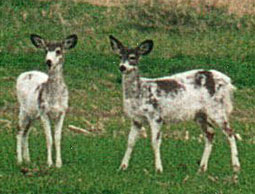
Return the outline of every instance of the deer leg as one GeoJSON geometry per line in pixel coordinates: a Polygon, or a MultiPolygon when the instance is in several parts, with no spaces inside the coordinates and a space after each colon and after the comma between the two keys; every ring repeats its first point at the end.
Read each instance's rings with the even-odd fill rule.
{"type": "Polygon", "coordinates": [[[226,136],[230,146],[231,152],[231,157],[233,169],[234,172],[239,172],[240,170],[240,163],[238,157],[238,152],[236,144],[235,135],[234,131],[231,127],[230,129],[229,123],[225,121],[223,124],[223,132],[226,136]]]}
{"type": "Polygon", "coordinates": [[[46,138],[47,150],[47,163],[49,167],[52,166],[53,162],[52,161],[52,137],[50,124],[50,120],[48,116],[49,115],[43,114],[41,115],[41,119],[44,129],[46,138]]]}
{"type": "Polygon", "coordinates": [[[31,123],[31,122],[30,120],[28,128],[24,131],[23,136],[23,157],[26,162],[30,162],[29,146],[29,135],[30,131],[29,127],[31,123]]]}
{"type": "Polygon", "coordinates": [[[65,113],[62,113],[56,123],[55,130],[55,135],[54,137],[55,141],[56,157],[56,167],[60,168],[62,166],[61,151],[61,142],[62,128],[65,116],[65,113]]]}
{"type": "Polygon", "coordinates": [[[207,171],[208,163],[208,161],[210,157],[212,149],[213,144],[214,132],[213,128],[212,127],[208,122],[207,119],[207,115],[204,113],[199,113],[196,119],[197,122],[200,126],[204,134],[205,144],[204,151],[201,160],[200,164],[200,168],[199,168],[198,172],[203,172],[207,171]]]}
{"type": "Polygon", "coordinates": [[[151,139],[152,147],[154,151],[155,161],[155,168],[157,172],[163,172],[162,161],[161,163],[160,148],[162,135],[160,131],[161,125],[162,127],[163,122],[161,118],[156,118],[158,119],[153,119],[149,121],[149,122],[151,129],[151,139]]]}
{"type": "Polygon", "coordinates": [[[19,130],[16,137],[17,139],[17,160],[20,165],[23,161],[23,155],[24,155],[24,159],[29,162],[30,161],[29,152],[28,144],[26,136],[29,130],[29,129],[31,122],[30,118],[22,111],[20,111],[19,116],[19,130]],[[24,153],[23,152],[24,150],[24,153]]]}
{"type": "Polygon", "coordinates": [[[139,136],[139,130],[141,129],[142,125],[138,122],[133,120],[132,122],[131,129],[129,133],[128,139],[128,143],[126,151],[121,163],[120,168],[120,169],[124,170],[127,169],[133,148],[134,147],[137,140],[139,136]]]}
{"type": "Polygon", "coordinates": [[[231,129],[229,124],[227,115],[224,113],[221,114],[215,118],[214,117],[214,121],[221,129],[222,127],[223,132],[226,136],[230,146],[231,154],[231,158],[233,169],[234,172],[238,172],[240,169],[240,163],[238,157],[238,152],[235,139],[235,133],[233,129],[232,128],[231,129]]]}

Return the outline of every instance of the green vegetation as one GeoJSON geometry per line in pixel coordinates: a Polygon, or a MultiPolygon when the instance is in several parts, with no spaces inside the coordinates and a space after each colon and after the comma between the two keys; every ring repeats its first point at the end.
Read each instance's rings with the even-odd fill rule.
{"type": "Polygon", "coordinates": [[[254,146],[255,140],[255,122],[254,118],[255,108],[255,68],[254,64],[255,36],[255,17],[246,15],[239,17],[227,14],[225,8],[211,8],[200,13],[191,7],[169,7],[157,4],[153,6],[134,4],[116,7],[100,7],[86,3],[66,1],[12,0],[0,2],[0,157],[0,193],[86,193],[90,194],[155,193],[199,193],[203,194],[220,193],[251,193],[255,190],[254,181],[255,175],[253,162],[255,158],[254,146]],[[237,185],[232,179],[232,170],[230,164],[230,150],[225,138],[219,129],[217,132],[208,172],[202,175],[197,175],[198,163],[202,154],[204,143],[199,141],[200,129],[193,123],[174,124],[163,129],[164,137],[161,149],[164,171],[163,175],[154,173],[153,153],[150,146],[150,138],[140,140],[137,144],[128,170],[124,172],[117,171],[125,150],[130,121],[122,114],[121,76],[118,70],[119,59],[111,52],[108,37],[111,33],[131,47],[146,39],[153,39],[155,44],[153,52],[148,56],[141,59],[140,68],[143,76],[154,77],[172,74],[196,68],[216,69],[229,75],[238,89],[235,95],[235,107],[231,122],[232,126],[242,137],[244,141],[237,141],[242,168],[237,185]],[[52,40],[59,40],[75,32],[79,38],[78,46],[67,54],[64,68],[66,81],[70,92],[70,108],[65,121],[62,146],[63,169],[48,169],[46,165],[46,150],[44,134],[40,122],[36,122],[30,136],[31,164],[17,166],[15,154],[18,108],[15,91],[15,79],[22,72],[30,70],[46,71],[43,52],[35,49],[28,38],[32,32],[52,40]],[[67,127],[70,124],[88,129],[93,128],[99,132],[96,137],[86,137],[69,131],[67,127]],[[186,141],[182,140],[186,130],[190,131],[190,139],[186,141]]]}

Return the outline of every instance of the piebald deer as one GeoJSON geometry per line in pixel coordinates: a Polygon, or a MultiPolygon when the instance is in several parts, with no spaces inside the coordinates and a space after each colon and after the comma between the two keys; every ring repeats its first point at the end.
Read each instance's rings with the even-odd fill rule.
{"type": "Polygon", "coordinates": [[[128,138],[127,148],[119,169],[125,170],[128,166],[131,154],[134,146],[139,136],[139,131],[144,123],[149,123],[151,130],[151,141],[155,156],[155,167],[157,172],[162,172],[163,170],[160,154],[160,149],[162,133],[159,131],[163,123],[179,122],[187,120],[194,120],[200,125],[205,137],[205,146],[200,165],[199,171],[203,172],[207,170],[208,161],[211,153],[214,134],[215,125],[221,128],[226,136],[230,145],[233,169],[236,173],[240,168],[234,130],[229,126],[229,117],[232,110],[232,95],[235,88],[231,83],[231,79],[222,73],[214,70],[208,70],[198,69],[176,74],[171,76],[152,79],[140,77],[138,63],[140,56],[146,55],[150,53],[153,47],[153,40],[147,40],[143,42],[135,48],[127,48],[118,40],[114,37],[110,35],[110,41],[113,51],[120,56],[121,60],[119,68],[122,73],[123,99],[124,112],[132,121],[131,129],[128,138]]]}
{"type": "Polygon", "coordinates": [[[48,74],[38,71],[31,71],[22,73],[18,78],[16,86],[18,101],[20,105],[19,120],[19,130],[17,136],[17,157],[18,163],[22,163],[23,159],[27,162],[30,162],[29,148],[28,137],[29,139],[30,125],[35,119],[40,118],[45,131],[47,147],[47,160],[48,166],[52,166],[52,149],[53,139],[51,129],[51,122],[54,122],[55,126],[55,132],[54,137],[56,153],[56,167],[60,168],[62,166],[61,151],[61,136],[63,123],[68,105],[68,90],[64,81],[63,72],[64,54],[66,50],[75,47],[78,39],[76,34],[69,36],[64,40],[60,42],[55,42],[47,41],[37,35],[32,34],[30,38],[35,47],[44,49],[46,53],[45,61],[48,66],[48,74]]]}

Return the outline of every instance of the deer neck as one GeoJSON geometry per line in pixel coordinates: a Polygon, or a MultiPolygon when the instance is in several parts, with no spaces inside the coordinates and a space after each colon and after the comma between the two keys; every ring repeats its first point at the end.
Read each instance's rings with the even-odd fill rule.
{"type": "Polygon", "coordinates": [[[65,85],[63,74],[63,64],[58,64],[57,66],[53,67],[50,69],[49,68],[48,74],[49,78],[48,79],[48,85],[53,86],[53,85],[57,85],[62,86],[60,85],[65,85]]]}
{"type": "Polygon", "coordinates": [[[55,112],[61,112],[66,111],[66,110],[68,106],[68,91],[64,81],[62,69],[62,63],[60,66],[60,64],[55,68],[53,67],[49,69],[48,74],[48,78],[47,82],[43,83],[40,92],[39,91],[38,101],[40,108],[55,112]]]}
{"type": "Polygon", "coordinates": [[[139,98],[140,94],[140,87],[141,83],[140,82],[140,78],[138,69],[137,69],[130,72],[128,74],[124,74],[123,73],[122,80],[124,99],[135,98],[139,98]]]}
{"type": "Polygon", "coordinates": [[[49,69],[48,74],[49,77],[48,80],[45,85],[46,90],[45,91],[51,98],[56,99],[54,98],[59,98],[59,96],[64,96],[63,94],[65,93],[67,89],[64,80],[63,73],[62,64],[58,64],[60,65],[55,66],[55,68],[53,67],[49,69]]]}

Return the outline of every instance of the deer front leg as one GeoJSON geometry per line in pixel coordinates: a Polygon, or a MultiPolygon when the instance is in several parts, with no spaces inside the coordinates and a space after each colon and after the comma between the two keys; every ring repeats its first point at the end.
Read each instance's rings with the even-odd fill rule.
{"type": "Polygon", "coordinates": [[[138,122],[133,120],[132,122],[131,129],[129,133],[128,139],[128,143],[126,151],[121,163],[120,168],[122,170],[123,170],[127,169],[129,162],[131,154],[133,150],[133,148],[135,145],[137,138],[138,140],[139,134],[139,130],[141,129],[142,125],[138,122]]]}
{"type": "Polygon", "coordinates": [[[158,118],[154,118],[150,120],[149,119],[149,123],[151,128],[151,139],[152,147],[154,151],[155,159],[155,168],[157,172],[161,173],[163,172],[162,161],[161,163],[160,148],[162,135],[160,131],[160,129],[162,125],[163,122],[161,118],[160,117],[158,118]]]}
{"type": "Polygon", "coordinates": [[[196,121],[200,126],[204,134],[205,144],[204,151],[201,159],[200,166],[198,172],[198,173],[205,172],[207,171],[208,163],[209,158],[211,154],[213,144],[214,132],[214,131],[211,124],[207,122],[207,115],[204,113],[201,112],[197,114],[195,119],[196,121]]]}
{"type": "Polygon", "coordinates": [[[47,115],[43,113],[41,116],[41,120],[45,131],[46,140],[47,148],[47,162],[49,167],[52,166],[53,162],[52,161],[52,137],[50,124],[50,120],[48,116],[49,115],[47,115]]]}
{"type": "Polygon", "coordinates": [[[55,141],[56,157],[56,167],[59,168],[62,166],[61,151],[61,142],[62,128],[65,116],[65,113],[61,113],[61,115],[60,115],[58,120],[56,122],[55,131],[55,135],[54,137],[55,141]]]}

